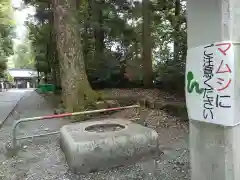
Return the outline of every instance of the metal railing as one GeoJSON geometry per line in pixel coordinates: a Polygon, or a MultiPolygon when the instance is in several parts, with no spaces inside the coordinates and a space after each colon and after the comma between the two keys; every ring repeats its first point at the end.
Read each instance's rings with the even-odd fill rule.
{"type": "MultiPolygon", "coordinates": [[[[16,129],[19,124],[25,122],[41,120],[51,119],[67,117],[81,115],[96,113],[103,112],[114,111],[128,109],[136,108],[138,109],[137,114],[141,115],[140,114],[140,106],[138,105],[134,105],[130,106],[120,107],[104,109],[94,110],[84,111],[80,112],[68,113],[53,115],[43,116],[27,118],[22,119],[18,120],[13,124],[12,133],[12,139],[11,148],[14,149],[15,149],[17,144],[17,140],[32,138],[37,137],[45,136],[49,135],[58,134],[59,132],[60,131],[41,134],[30,136],[21,137],[17,138],[16,135],[16,129]]],[[[141,119],[139,118],[134,118],[137,119],[141,119]]]]}

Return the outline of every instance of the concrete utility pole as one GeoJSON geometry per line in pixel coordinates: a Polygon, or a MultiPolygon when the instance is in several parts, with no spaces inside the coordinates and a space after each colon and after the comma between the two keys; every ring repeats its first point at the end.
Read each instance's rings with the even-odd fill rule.
{"type": "Polygon", "coordinates": [[[240,125],[238,125],[240,120],[240,83],[238,78],[240,77],[240,52],[240,0],[188,0],[187,4],[188,36],[188,55],[186,75],[186,96],[190,121],[190,135],[191,167],[192,171],[191,180],[240,180],[240,125]],[[194,70],[191,70],[192,66],[194,70]]]}

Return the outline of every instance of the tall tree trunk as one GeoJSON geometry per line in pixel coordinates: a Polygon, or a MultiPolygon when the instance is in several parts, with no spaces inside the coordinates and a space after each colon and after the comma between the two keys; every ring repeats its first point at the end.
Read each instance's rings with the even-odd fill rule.
{"type": "Polygon", "coordinates": [[[85,4],[81,4],[82,8],[83,6],[85,7],[84,18],[84,32],[82,38],[83,36],[83,53],[85,64],[86,69],[90,71],[87,73],[91,72],[92,67],[94,69],[96,62],[95,64],[94,58],[95,55],[93,51],[95,49],[94,38],[94,33],[90,23],[91,22],[93,21],[93,6],[94,0],[88,0],[85,4]]]}
{"type": "MultiPolygon", "coordinates": [[[[54,25],[54,17],[53,6],[54,5],[50,4],[51,13],[50,17],[49,22],[51,29],[50,37],[51,49],[51,59],[52,65],[51,63],[52,70],[51,68],[52,76],[53,83],[57,89],[61,87],[60,70],[58,57],[56,43],[56,35],[54,25]]],[[[56,94],[56,91],[55,92],[56,94]]]]}
{"type": "Polygon", "coordinates": [[[90,103],[97,100],[98,96],[96,92],[92,90],[90,85],[86,74],[81,42],[80,35],[76,26],[77,22],[75,18],[75,14],[77,5],[78,4],[76,0],[67,0],[63,1],[57,0],[53,0],[54,6],[54,22],[56,31],[57,39],[57,47],[59,55],[60,69],[61,75],[62,93],[63,101],[67,110],[71,112],[75,111],[79,111],[83,110],[86,103],[90,103]]]}
{"type": "Polygon", "coordinates": [[[175,0],[175,16],[174,20],[175,18],[174,23],[174,60],[175,62],[179,60],[180,43],[179,41],[180,25],[179,21],[176,20],[180,18],[177,17],[180,16],[181,8],[181,1],[179,0],[175,0]]]}
{"type": "Polygon", "coordinates": [[[53,64],[52,71],[53,81],[56,87],[56,88],[60,88],[61,86],[61,82],[60,67],[58,56],[57,48],[56,46],[56,42],[54,37],[56,37],[55,33],[53,30],[52,39],[52,51],[53,49],[52,64],[53,64]]]}
{"type": "MultiPolygon", "coordinates": [[[[52,68],[54,67],[53,64],[53,53],[52,40],[53,22],[53,18],[52,11],[49,18],[50,31],[49,32],[49,40],[46,47],[47,47],[47,51],[46,49],[47,54],[48,70],[48,74],[46,75],[51,75],[52,73],[52,68]]],[[[48,2],[48,9],[51,9],[51,2],[48,2]]],[[[51,83],[55,83],[53,82],[53,78],[52,76],[50,84],[51,83]]],[[[47,79],[48,81],[49,83],[49,79],[47,79]]]]}
{"type": "Polygon", "coordinates": [[[143,60],[143,67],[144,71],[143,82],[145,87],[148,88],[153,86],[153,79],[152,60],[152,52],[151,33],[151,28],[150,11],[151,13],[150,6],[150,1],[148,0],[144,0],[142,1],[143,13],[143,52],[142,56],[143,60]]]}
{"type": "Polygon", "coordinates": [[[99,1],[101,2],[93,2],[95,3],[94,6],[95,6],[94,11],[94,20],[98,23],[98,27],[94,29],[95,46],[95,59],[94,57],[95,62],[97,62],[102,63],[102,62],[104,58],[104,45],[105,47],[104,40],[104,36],[103,23],[102,6],[104,4],[104,0],[99,1]]]}

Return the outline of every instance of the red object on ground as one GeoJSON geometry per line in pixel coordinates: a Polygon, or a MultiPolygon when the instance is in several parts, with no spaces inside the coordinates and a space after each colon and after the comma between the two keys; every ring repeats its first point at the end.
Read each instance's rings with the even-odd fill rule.
{"type": "Polygon", "coordinates": [[[60,118],[70,116],[72,116],[72,113],[66,113],[62,114],[52,115],[42,116],[42,119],[47,119],[60,118]]]}

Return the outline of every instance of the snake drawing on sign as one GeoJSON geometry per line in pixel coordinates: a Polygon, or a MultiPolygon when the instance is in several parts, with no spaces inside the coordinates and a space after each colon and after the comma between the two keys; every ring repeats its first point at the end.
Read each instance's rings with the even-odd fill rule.
{"type": "Polygon", "coordinates": [[[194,76],[192,72],[190,70],[187,74],[187,89],[188,93],[192,93],[195,88],[195,90],[197,94],[202,94],[204,92],[204,88],[200,88],[199,85],[199,84],[195,79],[194,81],[194,76]]]}

